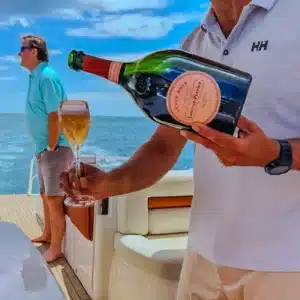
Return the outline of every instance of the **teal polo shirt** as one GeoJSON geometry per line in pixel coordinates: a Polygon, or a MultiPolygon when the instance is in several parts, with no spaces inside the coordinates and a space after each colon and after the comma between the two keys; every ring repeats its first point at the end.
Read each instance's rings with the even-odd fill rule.
{"type": "MultiPolygon", "coordinates": [[[[44,150],[48,145],[48,114],[52,112],[57,112],[61,101],[67,100],[67,96],[61,81],[56,72],[45,62],[41,62],[31,73],[29,76],[29,84],[27,96],[25,113],[27,126],[30,134],[35,144],[36,148],[35,152],[37,154],[44,150]]],[[[68,146],[68,144],[62,132],[61,132],[58,139],[57,145],[68,146]]]]}

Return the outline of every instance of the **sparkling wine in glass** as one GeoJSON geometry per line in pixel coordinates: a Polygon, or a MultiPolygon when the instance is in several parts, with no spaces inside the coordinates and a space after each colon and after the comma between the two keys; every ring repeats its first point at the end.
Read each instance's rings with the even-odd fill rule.
{"type": "MultiPolygon", "coordinates": [[[[75,162],[76,174],[79,179],[81,176],[80,162],[81,162],[80,156],[80,152],[81,148],[87,137],[90,125],[90,116],[89,107],[86,101],[80,100],[69,100],[61,103],[60,105],[59,114],[60,118],[61,128],[66,138],[72,147],[74,151],[75,155],[75,162]]],[[[76,196],[76,198],[67,197],[64,202],[66,206],[79,207],[85,207],[94,205],[95,200],[92,196],[84,195],[76,196]]]]}

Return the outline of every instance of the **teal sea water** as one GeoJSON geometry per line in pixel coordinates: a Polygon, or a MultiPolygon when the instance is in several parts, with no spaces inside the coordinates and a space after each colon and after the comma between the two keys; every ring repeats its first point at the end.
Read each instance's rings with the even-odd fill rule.
{"type": "MultiPolygon", "coordinates": [[[[91,128],[87,139],[82,151],[86,153],[94,153],[98,156],[100,165],[107,170],[115,167],[126,161],[153,133],[157,125],[152,121],[142,117],[111,117],[93,116],[91,122],[91,128]]],[[[30,162],[34,154],[34,146],[30,137],[27,132],[24,116],[21,114],[0,114],[0,194],[18,194],[27,192],[30,167],[30,162]]],[[[188,169],[193,167],[193,145],[188,143],[173,169],[188,169]]],[[[38,188],[36,180],[34,183],[34,192],[37,192],[38,188]]]]}

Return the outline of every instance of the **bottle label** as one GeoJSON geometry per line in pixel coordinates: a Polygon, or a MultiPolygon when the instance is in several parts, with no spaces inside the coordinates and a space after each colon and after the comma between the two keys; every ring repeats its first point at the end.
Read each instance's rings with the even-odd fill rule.
{"type": "Polygon", "coordinates": [[[118,84],[120,72],[122,65],[122,63],[120,62],[111,62],[108,74],[108,80],[109,80],[117,84],[118,84]]]}
{"type": "Polygon", "coordinates": [[[221,102],[221,93],[218,85],[214,78],[204,72],[196,71],[187,71],[177,77],[172,83],[169,88],[167,96],[167,108],[172,117],[176,120],[186,125],[190,125],[194,123],[199,123],[206,124],[212,121],[216,116],[219,110],[221,102]]]}

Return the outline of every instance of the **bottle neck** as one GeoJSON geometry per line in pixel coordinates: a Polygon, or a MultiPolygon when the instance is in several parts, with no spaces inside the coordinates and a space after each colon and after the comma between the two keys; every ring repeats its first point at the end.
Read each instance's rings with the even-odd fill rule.
{"type": "Polygon", "coordinates": [[[94,74],[95,75],[100,76],[118,84],[120,75],[120,72],[122,67],[122,63],[104,59],[88,55],[85,55],[83,60],[82,69],[83,71],[94,74]]]}

